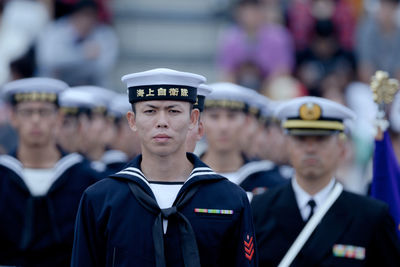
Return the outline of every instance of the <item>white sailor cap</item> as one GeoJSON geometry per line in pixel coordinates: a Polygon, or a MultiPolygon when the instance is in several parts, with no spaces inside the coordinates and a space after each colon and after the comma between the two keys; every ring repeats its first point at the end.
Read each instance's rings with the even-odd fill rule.
{"type": "Polygon", "coordinates": [[[14,105],[21,102],[32,101],[43,101],[55,103],[58,106],[58,94],[68,88],[68,85],[64,82],[60,80],[49,78],[35,77],[37,78],[28,78],[12,81],[4,85],[2,89],[2,94],[5,100],[14,105]]]}
{"type": "Polygon", "coordinates": [[[72,87],[72,89],[86,92],[91,95],[90,101],[92,102],[92,107],[91,111],[95,113],[98,113],[106,115],[106,113],[113,98],[116,94],[116,93],[108,89],[101,87],[89,85],[84,85],[86,86],[80,86],[72,87]]]}
{"type": "Polygon", "coordinates": [[[206,78],[200,75],[163,68],[159,68],[141,72],[124,75],[121,80],[125,83],[128,89],[129,101],[131,103],[142,101],[157,100],[175,100],[196,103],[197,89],[199,85],[206,82],[206,78]]]}
{"type": "Polygon", "coordinates": [[[204,84],[202,84],[198,87],[197,92],[197,98],[195,103],[193,107],[199,109],[200,113],[201,112],[204,110],[204,106],[205,98],[212,92],[212,88],[208,85],[204,84]]]}
{"type": "Polygon", "coordinates": [[[205,109],[214,108],[222,108],[242,111],[247,113],[247,108],[246,101],[248,94],[247,88],[241,86],[236,84],[225,82],[210,84],[211,89],[212,87],[212,92],[208,95],[204,105],[205,109]]]}
{"type": "Polygon", "coordinates": [[[73,87],[64,91],[60,93],[59,98],[59,102],[60,108],[64,114],[71,115],[77,115],[81,112],[86,110],[90,110],[95,107],[97,102],[96,98],[90,93],[86,91],[80,90],[73,87]]]}
{"type": "Polygon", "coordinates": [[[128,111],[132,110],[132,106],[131,105],[127,100],[128,100],[128,96],[125,94],[118,94],[114,96],[109,106],[109,115],[115,118],[121,118],[125,116],[128,111]]]}
{"type": "Polygon", "coordinates": [[[278,101],[274,101],[264,95],[258,94],[258,97],[256,101],[257,106],[254,108],[258,109],[258,118],[260,123],[268,125],[274,118],[274,110],[276,109],[278,101]]]}
{"type": "Polygon", "coordinates": [[[262,115],[265,115],[265,111],[269,111],[268,105],[269,107],[271,100],[267,97],[259,93],[252,89],[250,89],[244,88],[247,89],[247,96],[245,100],[248,107],[248,113],[256,117],[257,118],[261,118],[262,115]]]}
{"type": "Polygon", "coordinates": [[[308,96],[304,97],[301,97],[286,101],[276,108],[275,115],[277,118],[282,120],[282,127],[286,130],[288,134],[295,135],[326,135],[343,132],[347,130],[344,122],[347,120],[354,120],[356,116],[354,112],[348,108],[340,104],[330,100],[318,97],[313,97],[308,96]]]}

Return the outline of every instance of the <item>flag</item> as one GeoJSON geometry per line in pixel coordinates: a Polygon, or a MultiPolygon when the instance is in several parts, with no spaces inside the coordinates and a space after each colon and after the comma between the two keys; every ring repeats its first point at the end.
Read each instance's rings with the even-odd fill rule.
{"type": "Polygon", "coordinates": [[[379,141],[375,140],[375,148],[373,162],[373,178],[371,188],[371,196],[387,203],[391,214],[396,224],[396,231],[400,239],[400,167],[393,148],[389,133],[386,131],[383,139],[379,141]]]}

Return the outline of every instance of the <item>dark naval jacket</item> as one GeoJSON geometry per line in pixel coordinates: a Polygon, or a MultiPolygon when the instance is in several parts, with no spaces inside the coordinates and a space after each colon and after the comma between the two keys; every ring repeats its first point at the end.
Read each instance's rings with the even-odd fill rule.
{"type": "MultiPolygon", "coordinates": [[[[295,259],[291,266],[302,266],[306,267],[319,266],[400,266],[400,246],[396,236],[394,223],[388,212],[387,206],[382,202],[366,197],[343,191],[325,215],[295,259]]],[[[259,251],[259,260],[260,266],[277,266],[305,225],[299,210],[291,183],[272,189],[261,195],[254,197],[252,204],[256,234],[259,251]]]]}
{"type": "Polygon", "coordinates": [[[70,262],[74,231],[74,224],[80,199],[84,190],[90,185],[98,181],[98,175],[88,164],[81,155],[75,153],[71,154],[62,154],[62,158],[54,166],[56,179],[45,196],[32,196],[23,179],[22,164],[15,156],[7,155],[0,155],[0,265],[25,266],[69,266],[70,262]]]}
{"type": "Polygon", "coordinates": [[[242,166],[238,171],[241,177],[239,184],[246,192],[250,192],[254,195],[260,194],[271,188],[288,182],[287,178],[282,175],[281,167],[268,160],[257,160],[255,161],[251,161],[242,166]]]}
{"type": "Polygon", "coordinates": [[[216,174],[193,154],[188,153],[187,157],[193,163],[194,168],[190,176],[179,191],[172,208],[174,214],[170,216],[163,212],[150,212],[148,208],[140,199],[156,203],[154,195],[145,176],[140,170],[141,154],[137,157],[124,169],[118,173],[100,181],[86,190],[81,201],[77,218],[72,261],[72,266],[130,266],[153,267],[165,260],[164,265],[177,267],[184,266],[184,247],[190,250],[194,247],[187,248],[188,228],[193,229],[195,242],[198,248],[197,252],[192,250],[193,255],[198,253],[200,260],[201,266],[257,266],[257,253],[255,245],[254,232],[249,202],[245,193],[242,189],[221,176],[216,174]],[[156,235],[161,226],[157,223],[160,217],[169,219],[166,234],[156,235]],[[138,191],[142,192],[140,196],[133,194],[138,191]],[[185,230],[181,231],[182,222],[185,226],[185,230]],[[181,235],[186,232],[185,238],[181,235]],[[162,254],[166,255],[160,260],[162,254]]]}

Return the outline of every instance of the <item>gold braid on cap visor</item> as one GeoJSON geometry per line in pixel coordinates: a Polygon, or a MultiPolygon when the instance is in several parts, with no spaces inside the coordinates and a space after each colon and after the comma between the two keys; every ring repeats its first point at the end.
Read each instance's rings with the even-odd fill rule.
{"type": "Polygon", "coordinates": [[[344,127],[345,128],[343,123],[338,121],[328,121],[316,120],[312,121],[298,120],[288,120],[283,123],[283,128],[289,129],[294,128],[307,128],[320,129],[335,130],[344,131],[344,127]]]}

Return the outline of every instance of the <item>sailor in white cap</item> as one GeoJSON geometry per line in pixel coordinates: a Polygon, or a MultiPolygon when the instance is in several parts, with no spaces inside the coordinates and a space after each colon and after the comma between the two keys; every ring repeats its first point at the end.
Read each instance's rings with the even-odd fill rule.
{"type": "Polygon", "coordinates": [[[200,112],[199,119],[197,125],[193,128],[189,130],[186,142],[187,144],[187,151],[192,153],[196,150],[197,145],[204,135],[204,127],[201,115],[204,109],[204,105],[205,99],[211,92],[212,91],[211,87],[205,84],[201,84],[197,90],[197,97],[196,102],[193,107],[193,108],[197,108],[200,112]]]}
{"type": "Polygon", "coordinates": [[[18,133],[19,140],[17,149],[9,155],[0,155],[0,213],[2,217],[0,224],[0,265],[15,266],[68,266],[70,262],[73,236],[73,230],[78,204],[84,189],[96,181],[96,174],[83,162],[83,157],[77,154],[66,154],[56,146],[56,129],[59,122],[58,98],[59,93],[67,89],[68,85],[61,81],[47,78],[28,78],[10,82],[4,85],[2,92],[12,107],[12,123],[18,133]]]}
{"type": "Polygon", "coordinates": [[[260,127],[259,120],[261,115],[261,111],[265,104],[269,102],[269,99],[252,89],[244,87],[243,89],[246,91],[246,96],[244,100],[247,106],[246,128],[244,127],[241,140],[240,141],[242,149],[242,153],[244,153],[246,157],[253,160],[258,159],[255,151],[254,150],[254,143],[257,131],[260,127]]]}
{"type": "Polygon", "coordinates": [[[113,132],[112,123],[108,118],[108,111],[111,101],[116,94],[116,93],[106,88],[95,86],[86,85],[84,86],[80,86],[72,87],[72,89],[86,92],[91,94],[91,100],[93,103],[93,107],[90,111],[89,115],[89,119],[86,125],[84,133],[84,140],[81,146],[80,152],[90,160],[94,162],[94,166],[99,170],[106,167],[104,163],[103,164],[102,158],[108,146],[111,141],[113,132]]]}
{"type": "Polygon", "coordinates": [[[117,94],[111,100],[108,111],[108,117],[112,120],[113,136],[111,141],[108,146],[108,149],[102,157],[102,161],[106,166],[107,172],[110,174],[120,171],[128,162],[139,154],[140,154],[140,143],[137,134],[130,129],[126,116],[127,112],[132,110],[132,106],[127,100],[127,94],[117,94]]]}
{"type": "Polygon", "coordinates": [[[286,155],[285,150],[284,135],[279,124],[277,119],[273,115],[274,110],[276,107],[277,103],[262,95],[258,94],[256,103],[259,110],[255,116],[257,125],[256,131],[253,136],[248,145],[250,147],[247,152],[251,152],[255,159],[252,163],[254,170],[240,185],[245,191],[250,192],[254,195],[260,194],[272,187],[280,185],[287,182],[287,178],[290,178],[293,173],[293,169],[287,165],[286,155]]]}
{"type": "Polygon", "coordinates": [[[237,180],[237,170],[248,161],[242,153],[240,141],[246,125],[246,117],[247,107],[245,100],[247,96],[247,92],[245,88],[235,84],[225,83],[218,83],[210,84],[212,91],[208,96],[205,103],[204,120],[204,126],[206,134],[207,148],[205,152],[201,155],[201,159],[214,170],[226,177],[236,184],[241,184],[237,180]]]}
{"type": "MultiPolygon", "coordinates": [[[[271,162],[249,160],[243,152],[242,141],[248,131],[246,129],[250,124],[249,116],[250,108],[256,108],[249,105],[248,99],[250,94],[256,93],[252,90],[232,83],[217,83],[210,85],[214,91],[206,98],[204,116],[205,134],[208,146],[201,159],[218,173],[228,178],[229,180],[242,187],[248,192],[249,199],[251,200],[252,192],[255,187],[273,187],[285,181],[280,177],[271,176],[270,172],[275,165],[271,162]],[[261,181],[260,183],[254,181],[261,181]]],[[[250,142],[246,142],[246,145],[250,145],[250,142]]],[[[255,123],[258,128],[258,121],[255,123]]]]}
{"type": "Polygon", "coordinates": [[[85,143],[84,137],[87,133],[89,126],[89,118],[91,110],[95,108],[97,102],[94,96],[87,91],[73,89],[69,89],[61,92],[59,99],[60,109],[62,116],[62,123],[57,135],[57,142],[66,152],[80,152],[83,144],[85,143]]]}
{"type": "Polygon", "coordinates": [[[290,162],[295,170],[294,176],[288,184],[268,190],[265,194],[254,197],[252,202],[258,247],[260,251],[260,266],[318,266],[330,265],[337,266],[351,265],[374,266],[397,266],[400,261],[400,246],[396,236],[393,220],[390,216],[386,205],[382,202],[343,190],[343,186],[335,179],[335,173],[345,152],[345,141],[347,129],[345,121],[354,119],[355,115],[351,110],[340,104],[326,99],[315,97],[301,97],[286,102],[278,107],[275,114],[282,122],[282,126],[287,134],[286,139],[290,162]]]}
{"type": "Polygon", "coordinates": [[[193,154],[186,152],[186,138],[189,129],[196,126],[200,111],[192,108],[197,96],[197,87],[206,81],[204,77],[199,75],[167,69],[156,69],[127,75],[121,79],[128,87],[129,100],[134,109],[127,114],[130,126],[138,135],[141,145],[142,154],[129,163],[123,170],[99,182],[84,193],[77,219],[72,266],[99,266],[113,263],[120,266],[160,266],[217,266],[223,264],[227,266],[256,266],[256,250],[249,205],[245,193],[241,189],[213,171],[193,154]]]}

